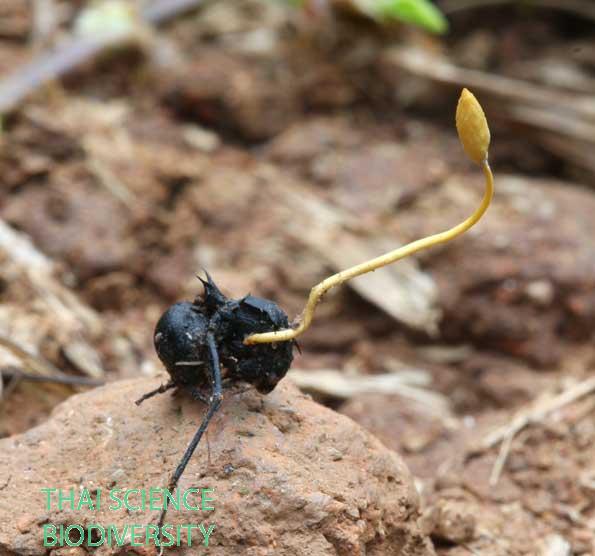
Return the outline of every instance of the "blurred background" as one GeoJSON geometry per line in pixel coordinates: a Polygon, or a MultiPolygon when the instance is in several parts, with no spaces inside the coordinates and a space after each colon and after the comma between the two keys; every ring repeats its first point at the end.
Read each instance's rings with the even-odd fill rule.
{"type": "Polygon", "coordinates": [[[54,406],[82,387],[23,380],[32,376],[105,382],[164,373],[151,347],[153,326],[166,306],[178,299],[191,299],[203,289],[195,276],[205,269],[231,298],[250,293],[275,300],[292,317],[300,313],[311,286],[331,273],[457,223],[475,209],[483,192],[483,176],[462,152],[454,127],[454,110],[462,86],[471,89],[483,105],[492,131],[491,164],[496,176],[496,197],[484,220],[461,239],[356,280],[327,294],[288,376],[318,400],[356,420],[405,457],[424,501],[424,523],[440,554],[541,554],[546,555],[595,554],[595,394],[593,334],[595,307],[595,3],[587,0],[182,0],[125,1],[3,0],[0,6],[0,363],[0,436],[14,435],[44,421],[54,406]]]}

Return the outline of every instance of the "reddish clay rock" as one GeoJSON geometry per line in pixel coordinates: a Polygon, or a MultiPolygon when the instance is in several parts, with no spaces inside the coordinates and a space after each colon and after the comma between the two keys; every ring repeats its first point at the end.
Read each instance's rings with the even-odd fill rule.
{"type": "MultiPolygon", "coordinates": [[[[285,381],[270,395],[262,397],[253,392],[228,396],[209,428],[208,439],[196,451],[179,485],[183,491],[192,487],[214,488],[214,511],[169,510],[166,524],[216,524],[207,549],[201,545],[202,534],[196,529],[191,549],[185,545],[170,550],[170,554],[192,554],[203,551],[215,556],[243,554],[254,556],[274,555],[431,556],[434,549],[418,528],[419,500],[409,472],[400,458],[348,418],[318,405],[285,381]]],[[[104,498],[110,489],[163,487],[204,414],[204,407],[183,394],[161,395],[136,408],[132,400],[158,385],[158,380],[137,380],[119,382],[73,397],[58,407],[46,423],[21,435],[0,441],[0,554],[44,555],[42,523],[118,526],[156,522],[158,511],[110,511],[104,501],[100,510],[59,511],[53,503],[48,511],[42,488],[101,489],[104,498]]],[[[88,550],[99,554],[155,553],[147,548],[109,548],[105,546],[88,550]]]]}

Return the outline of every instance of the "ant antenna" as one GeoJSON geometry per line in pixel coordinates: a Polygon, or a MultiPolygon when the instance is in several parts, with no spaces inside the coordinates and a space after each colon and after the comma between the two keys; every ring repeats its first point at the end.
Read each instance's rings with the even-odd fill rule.
{"type": "Polygon", "coordinates": [[[464,88],[460,96],[456,112],[456,125],[460,141],[468,157],[483,168],[485,179],[485,192],[480,205],[472,215],[462,222],[448,230],[412,242],[395,250],[337,273],[327,278],[312,288],[306,306],[296,327],[265,333],[252,334],[243,341],[247,345],[277,342],[293,340],[307,330],[311,323],[317,305],[325,293],[332,288],[358,276],[385,266],[422,250],[451,240],[467,231],[480,220],[490,204],[494,190],[494,178],[488,163],[488,150],[490,142],[490,132],[483,109],[475,97],[468,89],[464,88]]]}

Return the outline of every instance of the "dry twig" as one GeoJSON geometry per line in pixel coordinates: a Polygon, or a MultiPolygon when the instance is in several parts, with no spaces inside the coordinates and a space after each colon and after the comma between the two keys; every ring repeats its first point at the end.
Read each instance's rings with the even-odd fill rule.
{"type": "Polygon", "coordinates": [[[46,377],[66,375],[50,363],[41,357],[30,353],[26,350],[8,338],[0,336],[0,346],[5,348],[18,358],[37,376],[46,377]]]}
{"type": "Polygon", "coordinates": [[[358,394],[371,393],[377,393],[385,395],[397,395],[420,403],[432,413],[445,417],[450,416],[450,404],[447,398],[439,393],[423,388],[429,383],[429,377],[423,370],[413,369],[398,372],[373,375],[348,375],[338,370],[324,369],[312,371],[293,369],[287,374],[301,389],[325,395],[344,399],[348,399],[358,394]]]}
{"type": "Polygon", "coordinates": [[[537,85],[527,81],[459,67],[441,58],[431,55],[420,49],[399,47],[388,50],[385,56],[386,62],[413,74],[450,87],[470,86],[498,102],[498,110],[493,112],[495,116],[507,121],[522,124],[543,147],[557,155],[563,157],[588,170],[593,171],[595,167],[591,157],[587,154],[595,148],[595,103],[591,95],[537,85]]]}
{"type": "MultiPolygon", "coordinates": [[[[112,47],[136,39],[132,30],[129,36],[118,33],[92,37],[72,37],[54,51],[42,54],[23,67],[18,68],[15,72],[0,83],[0,113],[4,113],[14,110],[27,97],[45,84],[61,77],[108,49],[112,47]]],[[[206,0],[155,0],[140,13],[141,24],[149,25],[155,25],[164,23],[174,17],[200,6],[206,0]]]]}
{"type": "Polygon", "coordinates": [[[21,381],[51,383],[74,386],[84,386],[95,387],[104,385],[106,382],[99,380],[91,379],[87,377],[68,375],[61,373],[57,376],[41,376],[36,374],[24,372],[19,369],[14,369],[4,369],[0,371],[0,375],[14,380],[21,381]]]}
{"type": "MultiPolygon", "coordinates": [[[[0,219],[0,248],[17,266],[39,296],[52,312],[57,323],[68,324],[68,329],[84,331],[93,336],[99,335],[103,329],[103,324],[99,315],[92,309],[86,305],[71,291],[55,278],[55,265],[48,257],[36,249],[27,236],[15,230],[0,219]]],[[[84,373],[95,378],[100,378],[104,373],[98,353],[83,337],[82,332],[65,347],[65,351],[74,364],[84,373]]]]}
{"type": "MultiPolygon", "coordinates": [[[[552,9],[563,11],[577,15],[581,17],[595,21],[595,6],[590,2],[586,0],[532,0],[530,7],[552,9]]],[[[441,10],[446,14],[451,14],[470,9],[481,8],[511,4],[518,4],[518,0],[447,0],[441,4],[441,10]]]]}
{"type": "Polygon", "coordinates": [[[502,442],[501,448],[490,478],[490,483],[493,487],[497,483],[510,451],[511,446],[515,436],[528,425],[541,422],[552,413],[566,406],[595,391],[595,377],[591,377],[583,381],[573,385],[554,397],[548,397],[537,402],[534,406],[524,410],[516,415],[510,422],[488,434],[480,446],[480,451],[487,450],[502,442]]]}

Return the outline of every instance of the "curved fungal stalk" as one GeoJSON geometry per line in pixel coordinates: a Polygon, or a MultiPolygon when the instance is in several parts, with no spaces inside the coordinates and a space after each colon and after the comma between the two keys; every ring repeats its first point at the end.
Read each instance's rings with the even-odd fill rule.
{"type": "Polygon", "coordinates": [[[246,345],[287,341],[294,339],[306,331],[312,322],[316,306],[327,291],[353,278],[390,264],[429,247],[450,241],[468,230],[479,221],[487,209],[493,197],[494,181],[488,162],[488,151],[490,140],[490,132],[483,110],[474,95],[464,88],[459,99],[456,114],[456,125],[460,141],[468,157],[483,168],[485,179],[485,193],[479,206],[472,215],[462,222],[446,231],[417,240],[390,252],[332,275],[312,288],[305,308],[295,327],[271,332],[254,334],[243,340],[246,345]]]}

